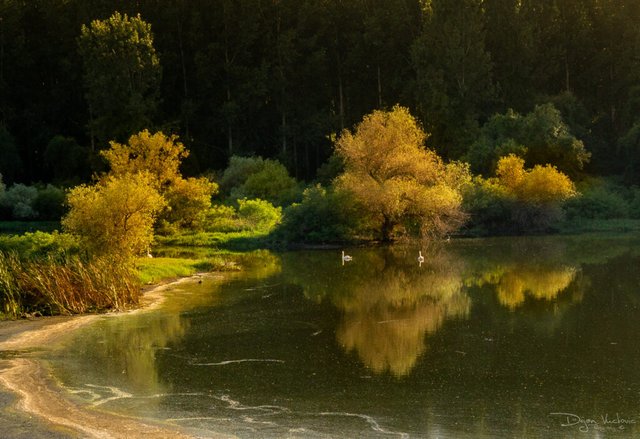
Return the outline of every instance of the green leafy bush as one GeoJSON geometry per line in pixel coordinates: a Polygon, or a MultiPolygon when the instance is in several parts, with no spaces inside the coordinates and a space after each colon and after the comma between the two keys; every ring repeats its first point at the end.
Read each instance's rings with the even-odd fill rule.
{"type": "Polygon", "coordinates": [[[208,232],[224,232],[222,233],[237,232],[243,230],[244,226],[243,222],[240,220],[234,207],[221,204],[212,206],[207,213],[205,229],[208,232]]]}
{"type": "Polygon", "coordinates": [[[0,199],[0,204],[6,211],[10,211],[13,218],[19,220],[35,219],[38,216],[38,212],[34,209],[34,203],[38,195],[38,190],[34,187],[18,183],[13,185],[7,190],[4,193],[0,199]]]}
{"type": "Polygon", "coordinates": [[[251,229],[268,232],[272,230],[282,220],[282,208],[273,206],[272,204],[267,201],[259,199],[249,200],[243,199],[238,201],[238,215],[245,223],[251,229]]]}
{"type": "Polygon", "coordinates": [[[257,157],[240,157],[232,156],[228,167],[224,172],[220,181],[220,186],[224,194],[233,199],[263,199],[277,205],[285,205],[295,201],[299,196],[298,184],[288,173],[287,169],[278,160],[264,159],[257,157]]]}
{"type": "Polygon", "coordinates": [[[355,213],[354,202],[346,192],[337,192],[331,188],[327,189],[319,184],[308,188],[303,193],[303,200],[299,203],[295,203],[285,209],[283,221],[276,231],[276,239],[288,243],[321,243],[346,241],[352,238],[355,232],[359,227],[360,215],[355,213]]]}
{"type": "Polygon", "coordinates": [[[78,240],[71,235],[55,231],[51,233],[38,231],[34,232],[27,232],[22,235],[0,235],[0,251],[16,253],[19,257],[24,259],[42,257],[58,257],[70,254],[75,254],[79,252],[79,247],[78,240]]]}
{"type": "Polygon", "coordinates": [[[229,195],[230,191],[235,187],[241,186],[249,176],[262,170],[264,166],[264,160],[260,157],[250,157],[232,156],[229,161],[229,166],[225,169],[219,182],[221,191],[226,195],[229,195]]]}
{"type": "Polygon", "coordinates": [[[503,189],[493,182],[477,176],[473,181],[473,185],[466,190],[463,199],[463,209],[470,215],[465,228],[470,234],[483,236],[493,234],[500,234],[511,233],[513,228],[510,222],[512,202],[508,198],[503,189]]]}
{"type": "Polygon", "coordinates": [[[63,189],[48,184],[45,188],[39,189],[36,197],[33,203],[33,207],[38,213],[38,218],[41,220],[47,220],[51,221],[60,220],[65,213],[65,206],[64,206],[66,197],[63,189]]]}
{"type": "Polygon", "coordinates": [[[599,185],[585,190],[581,195],[567,201],[564,207],[568,219],[584,218],[587,219],[603,219],[626,218],[629,216],[629,205],[622,195],[603,185],[599,185]]]}

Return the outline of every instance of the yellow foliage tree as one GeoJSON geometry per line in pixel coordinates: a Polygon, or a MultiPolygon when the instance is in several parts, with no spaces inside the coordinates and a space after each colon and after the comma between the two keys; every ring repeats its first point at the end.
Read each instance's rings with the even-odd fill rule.
{"type": "Polygon", "coordinates": [[[537,165],[532,169],[528,170],[524,168],[524,160],[511,154],[500,159],[497,165],[496,178],[490,179],[490,183],[495,185],[502,197],[513,200],[511,210],[512,222],[522,231],[545,230],[562,217],[561,203],[577,194],[575,186],[568,176],[561,172],[551,165],[537,165]]]}
{"type": "Polygon", "coordinates": [[[162,219],[182,227],[197,227],[204,219],[206,213],[211,206],[211,196],[217,192],[218,185],[203,178],[183,178],[179,169],[182,159],[187,157],[189,153],[175,135],[167,136],[160,132],[151,134],[147,129],[129,138],[128,144],[124,145],[117,142],[110,142],[111,148],[100,153],[108,161],[111,170],[109,174],[117,177],[144,172],[148,173],[150,178],[149,183],[166,199],[168,208],[162,215],[162,219]]]}
{"type": "Polygon", "coordinates": [[[424,142],[427,136],[406,108],[396,106],[390,111],[376,111],[364,117],[353,133],[348,130],[343,131],[336,143],[336,151],[345,161],[345,172],[337,180],[337,186],[352,194],[371,218],[372,226],[378,230],[383,241],[390,241],[395,228],[402,223],[411,223],[417,226],[422,236],[446,234],[463,224],[465,216],[461,209],[460,187],[470,180],[468,167],[460,164],[447,165],[432,151],[424,148],[424,142]]]}
{"type": "Polygon", "coordinates": [[[114,141],[110,141],[110,149],[99,152],[109,164],[111,175],[118,176],[133,174],[144,171],[149,173],[153,185],[159,192],[171,185],[177,180],[183,179],[179,170],[182,159],[188,157],[189,153],[175,135],[167,136],[160,132],[152,134],[146,129],[139,133],[131,136],[126,145],[114,141]]]}
{"type": "Polygon", "coordinates": [[[139,254],[148,249],[153,239],[153,226],[156,216],[165,206],[165,200],[151,184],[152,178],[145,172],[131,175],[127,174],[118,177],[107,176],[94,186],[80,185],[70,190],[68,194],[69,213],[63,218],[62,223],[65,230],[80,237],[84,247],[93,253],[115,255],[126,258],[139,254]]]}
{"type": "Polygon", "coordinates": [[[511,154],[500,159],[497,166],[496,175],[499,183],[511,194],[521,201],[527,203],[542,205],[562,202],[576,194],[575,186],[568,176],[559,171],[553,165],[537,165],[531,170],[524,170],[524,160],[511,154]]]}

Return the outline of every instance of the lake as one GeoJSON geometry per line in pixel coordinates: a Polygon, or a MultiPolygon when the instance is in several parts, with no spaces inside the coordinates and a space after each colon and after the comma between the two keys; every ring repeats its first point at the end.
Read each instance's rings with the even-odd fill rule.
{"type": "Polygon", "coordinates": [[[639,235],[609,236],[503,238],[456,240],[420,247],[415,245],[346,249],[354,260],[342,263],[340,251],[258,252],[256,266],[222,280],[206,278],[181,283],[169,290],[167,300],[154,311],[104,318],[71,334],[61,347],[42,354],[72,399],[88,406],[143,418],[160,419],[202,432],[224,432],[247,438],[415,437],[434,438],[480,438],[637,437],[640,433],[640,268],[639,235]],[[426,260],[418,262],[419,249],[426,260]]]}

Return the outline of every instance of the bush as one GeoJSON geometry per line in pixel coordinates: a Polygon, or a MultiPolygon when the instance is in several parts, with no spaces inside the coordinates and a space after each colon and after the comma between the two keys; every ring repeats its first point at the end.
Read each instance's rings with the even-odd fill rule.
{"type": "Polygon", "coordinates": [[[140,254],[148,249],[153,239],[153,226],[157,213],[166,205],[163,198],[150,183],[149,175],[143,173],[128,176],[104,178],[100,183],[93,186],[78,186],[71,190],[68,197],[70,210],[62,221],[64,229],[80,238],[84,248],[97,254],[104,254],[126,258],[140,254]]]}
{"type": "Polygon", "coordinates": [[[276,232],[276,238],[286,243],[321,243],[346,241],[352,238],[356,229],[358,229],[360,215],[355,215],[353,200],[346,192],[337,192],[332,189],[327,189],[320,185],[317,185],[306,189],[303,193],[302,203],[295,203],[285,209],[283,220],[276,232]]]}
{"type": "Polygon", "coordinates": [[[238,218],[237,213],[233,206],[229,206],[220,204],[222,205],[216,205],[211,207],[207,214],[205,224],[205,230],[208,232],[221,232],[225,233],[242,231],[244,227],[243,222],[238,218]]]}
{"type": "Polygon", "coordinates": [[[38,213],[34,208],[34,203],[38,195],[38,191],[35,187],[27,186],[23,184],[13,184],[10,189],[6,190],[0,200],[0,204],[6,211],[10,211],[13,218],[19,220],[25,220],[37,218],[38,213]]]}
{"type": "Polygon", "coordinates": [[[232,199],[240,199],[244,198],[253,199],[263,199],[277,205],[285,205],[294,202],[299,196],[298,184],[288,173],[285,167],[278,160],[263,159],[259,157],[235,157],[230,158],[230,164],[221,177],[220,185],[226,195],[232,199]]]}
{"type": "Polygon", "coordinates": [[[211,205],[211,195],[217,192],[217,184],[211,182],[204,178],[189,178],[187,179],[178,179],[166,190],[165,195],[166,200],[170,208],[162,215],[162,219],[165,220],[179,228],[187,228],[193,230],[200,230],[204,226],[207,213],[211,205]]]}
{"type": "Polygon", "coordinates": [[[468,213],[469,219],[465,227],[472,235],[486,235],[512,233],[514,227],[510,224],[511,212],[511,203],[503,188],[491,181],[476,176],[472,186],[465,191],[463,205],[464,211],[468,213]]]}
{"type": "Polygon", "coordinates": [[[55,221],[61,219],[65,212],[65,205],[64,207],[66,196],[64,190],[60,188],[51,185],[47,185],[46,187],[38,190],[37,196],[33,203],[33,207],[38,213],[38,219],[43,220],[55,221]]]}
{"type": "Polygon", "coordinates": [[[28,259],[42,257],[60,257],[71,254],[77,254],[79,250],[78,242],[76,238],[71,235],[55,231],[51,233],[38,231],[34,232],[27,232],[22,235],[0,235],[0,251],[16,253],[21,259],[28,259]]]}
{"type": "Polygon", "coordinates": [[[575,219],[579,218],[592,219],[603,219],[626,218],[629,216],[630,206],[620,193],[615,191],[603,184],[597,185],[584,189],[581,195],[570,200],[565,204],[564,208],[568,219],[575,219]]]}
{"type": "Polygon", "coordinates": [[[270,232],[282,219],[282,207],[275,207],[267,201],[259,199],[249,200],[243,199],[238,201],[239,206],[238,211],[238,215],[251,229],[261,231],[270,232]]]}
{"type": "Polygon", "coordinates": [[[264,166],[264,160],[260,157],[248,157],[232,156],[229,161],[229,165],[224,171],[220,180],[220,188],[225,195],[229,195],[232,189],[241,185],[246,181],[249,176],[262,170],[264,166]]]}

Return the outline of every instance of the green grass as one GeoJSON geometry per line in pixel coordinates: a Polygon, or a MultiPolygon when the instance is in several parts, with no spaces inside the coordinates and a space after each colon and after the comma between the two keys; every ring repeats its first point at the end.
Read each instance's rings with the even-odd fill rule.
{"type": "Polygon", "coordinates": [[[238,265],[233,261],[221,256],[212,256],[204,258],[178,258],[168,257],[146,258],[139,258],[136,263],[136,267],[138,271],[138,277],[143,284],[150,284],[157,283],[164,280],[190,276],[200,272],[223,271],[234,271],[239,269],[238,265]]]}

